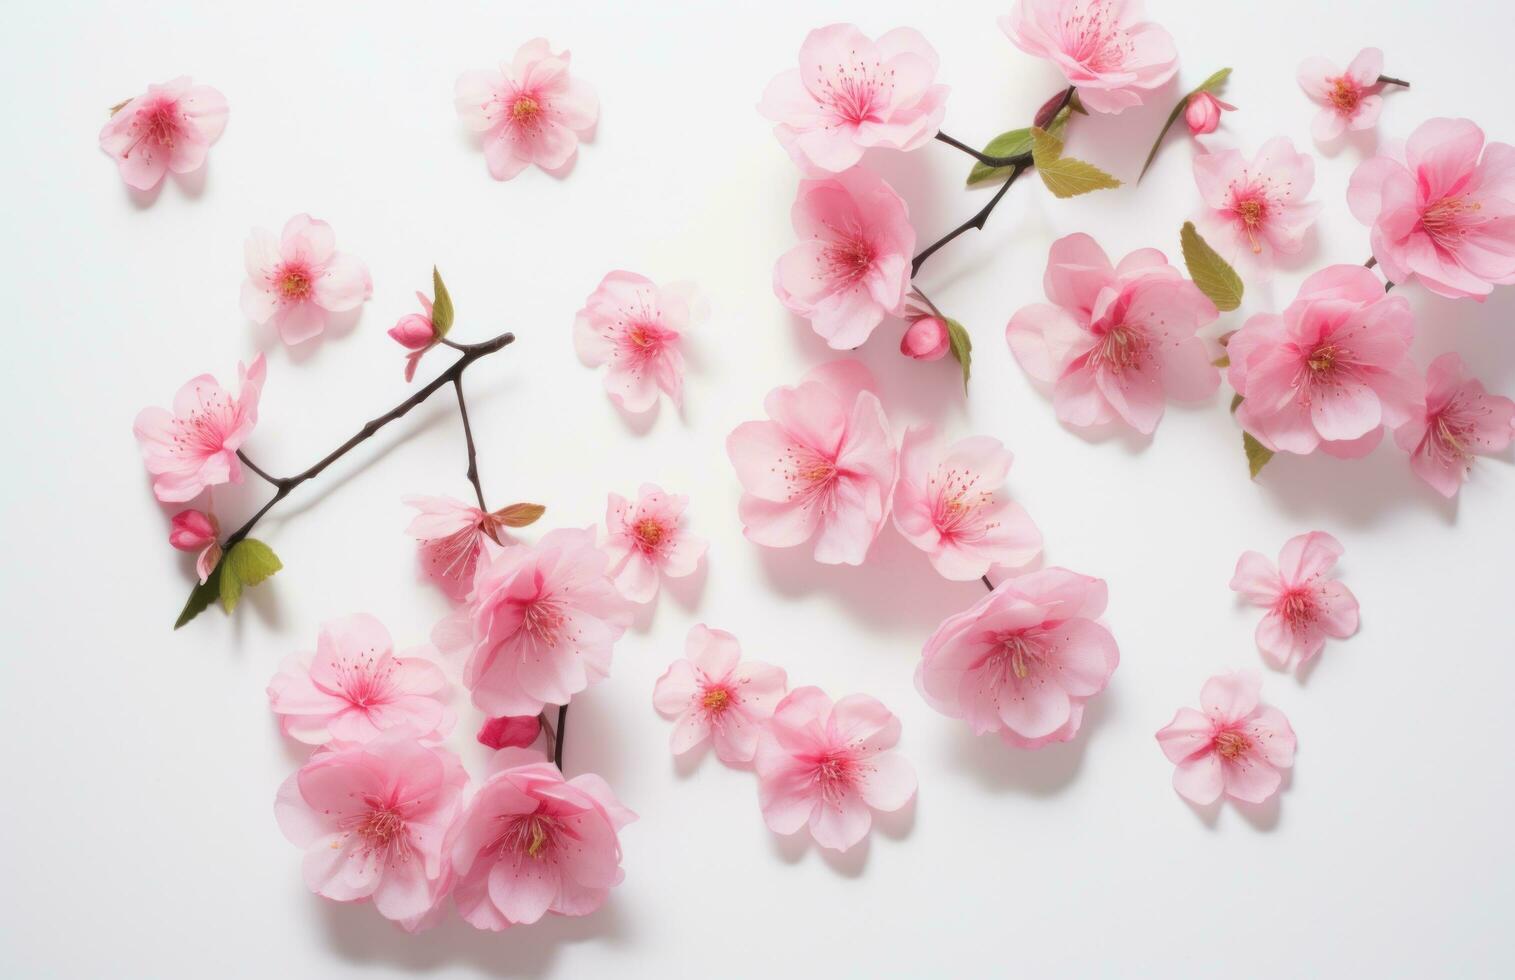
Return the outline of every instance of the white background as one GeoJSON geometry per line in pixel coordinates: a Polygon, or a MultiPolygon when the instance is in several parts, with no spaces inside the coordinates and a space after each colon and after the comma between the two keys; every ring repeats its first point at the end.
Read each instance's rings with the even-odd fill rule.
{"type": "MultiPolygon", "coordinates": [[[[1515,539],[1511,460],[1481,461],[1456,504],[1437,499],[1388,445],[1365,460],[1279,459],[1251,483],[1223,389],[1207,406],[1171,410],[1153,439],[1088,439],[1062,428],[1006,351],[1002,327],[1020,305],[1037,301],[1049,242],[1088,230],[1116,257],[1143,245],[1177,254],[1177,228],[1196,204],[1187,136],[1176,134],[1142,186],[1057,202],[1031,177],[1014,188],[985,231],[960,239],[925,266],[922,283],[977,341],[973,391],[964,403],[951,361],[921,366],[897,354],[898,323],[885,324],[862,351],[896,423],[933,420],[953,437],[987,432],[1013,448],[1012,488],[1045,532],[1047,561],[1106,578],[1122,664],[1073,743],[1026,754],[931,712],[911,685],[922,641],[940,620],[980,597],[979,585],[945,583],[889,528],[863,568],[816,566],[806,550],[765,552],[742,539],[724,434],[759,411],[762,394],[832,355],[772,297],[771,264],[794,240],[787,221],[797,175],[753,107],[770,76],[791,67],[808,28],[853,19],[872,35],[909,23],[936,44],[951,93],[945,129],[972,144],[1024,122],[1061,84],[1053,69],[1015,50],[994,23],[1008,4],[841,0],[762,4],[298,4],[10,4],[0,42],[5,295],[0,694],[6,800],[0,810],[0,974],[9,977],[795,975],[1510,976],[1512,906],[1510,552],[1515,539]],[[653,481],[690,496],[693,527],[712,541],[706,572],[666,594],[618,646],[613,676],[573,701],[565,768],[602,773],[642,819],[624,832],[626,881],[596,915],[485,935],[456,920],[412,938],[364,906],[339,906],[309,895],[270,811],[275,788],[303,755],[277,733],[263,688],[286,653],[311,646],[323,620],[364,609],[381,615],[402,647],[423,641],[445,604],[415,583],[403,493],[468,494],[456,408],[439,397],[300,490],[259,526],[287,567],[229,620],[214,610],[178,633],[168,629],[189,587],[189,561],[165,544],[169,508],[154,503],[130,433],[133,416],[203,370],[234,379],[236,360],[267,350],[269,374],[251,455],[279,474],[301,469],[408,392],[386,327],[410,309],[434,261],[449,279],[463,340],[515,329],[520,342],[467,373],[488,496],[546,502],[548,525],[601,521],[606,493],[653,481]],[[904,719],[902,749],[920,771],[919,801],[841,859],[764,829],[751,776],[706,758],[674,763],[649,691],[695,621],[735,631],[749,656],[783,665],[794,683],[878,696],[904,719]],[[1238,554],[1318,527],[1344,541],[1341,574],[1362,601],[1361,634],[1330,646],[1305,680],[1267,671],[1263,695],[1292,719],[1301,747],[1287,791],[1264,808],[1194,810],[1175,795],[1153,735],[1213,672],[1261,663],[1250,637],[1257,617],[1226,588],[1238,554]],[[451,106],[453,79],[540,34],[573,51],[573,69],[600,91],[602,124],[570,176],[493,181],[451,106]],[[692,342],[687,411],[626,420],[570,348],[572,315],[603,274],[616,267],[703,286],[714,313],[692,342]],[[333,223],[339,245],[369,262],[376,290],[355,328],[290,352],[245,321],[237,307],[243,238],[303,210],[333,223]],[[225,92],[231,120],[202,175],[134,197],[95,144],[108,105],[183,72],[225,92]]],[[[1317,156],[1318,228],[1305,258],[1211,331],[1284,305],[1309,269],[1367,258],[1367,236],[1343,205],[1347,178],[1373,138],[1318,152],[1294,66],[1316,52],[1341,62],[1373,43],[1415,88],[1390,93],[1380,132],[1401,137],[1430,115],[1470,115],[1496,138],[1515,140],[1504,4],[1293,0],[1247,5],[1153,0],[1153,13],[1178,39],[1182,73],[1152,104],[1117,117],[1076,118],[1067,150],[1131,180],[1176,95],[1225,64],[1236,68],[1219,146],[1286,134],[1317,156]]],[[[1455,348],[1495,390],[1515,390],[1514,289],[1477,306],[1407,289],[1419,319],[1418,360],[1455,348]]],[[[989,192],[962,190],[967,159],[938,144],[869,160],[907,197],[923,242],[971,215],[989,192]]],[[[216,498],[225,523],[236,525],[267,492],[256,480],[216,498]]],[[[464,705],[460,746],[479,719],[464,705]]]]}

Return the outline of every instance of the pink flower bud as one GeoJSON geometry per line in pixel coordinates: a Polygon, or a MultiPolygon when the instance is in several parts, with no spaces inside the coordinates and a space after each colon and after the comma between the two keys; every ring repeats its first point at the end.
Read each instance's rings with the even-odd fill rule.
{"type": "Polygon", "coordinates": [[[1209,93],[1201,91],[1189,96],[1184,112],[1185,121],[1192,135],[1201,135],[1214,132],[1218,127],[1222,110],[1235,110],[1235,107],[1219,100],[1209,93]]]}
{"type": "Polygon", "coordinates": [[[496,750],[508,747],[528,747],[536,740],[540,727],[540,716],[508,716],[488,719],[478,732],[476,738],[482,744],[496,750]]]}
{"type": "Polygon", "coordinates": [[[900,346],[901,353],[916,359],[926,361],[935,361],[944,356],[949,348],[949,337],[947,324],[941,317],[928,315],[916,318],[911,322],[902,339],[900,346]]]}
{"type": "Polygon", "coordinates": [[[214,516],[195,509],[188,509],[175,514],[172,519],[169,540],[170,544],[175,548],[182,551],[200,551],[208,545],[216,542],[219,532],[218,525],[214,516]]]}
{"type": "Polygon", "coordinates": [[[389,336],[408,350],[421,350],[432,344],[435,338],[435,330],[431,318],[423,314],[413,313],[402,318],[388,332],[389,336]]]}

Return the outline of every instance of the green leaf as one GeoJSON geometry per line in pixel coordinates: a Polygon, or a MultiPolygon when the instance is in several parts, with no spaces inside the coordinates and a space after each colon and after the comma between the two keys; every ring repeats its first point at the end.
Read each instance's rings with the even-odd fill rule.
{"type": "Polygon", "coordinates": [[[545,512],[545,506],[537,504],[524,502],[510,505],[494,512],[490,516],[501,525],[506,527],[517,528],[528,526],[538,520],[545,512]]]}
{"type": "Polygon", "coordinates": [[[1181,246],[1187,268],[1195,284],[1215,305],[1219,311],[1234,311],[1240,304],[1244,290],[1242,281],[1236,273],[1199,234],[1192,222],[1185,222],[1181,230],[1181,246]]]}
{"type": "Polygon", "coordinates": [[[1119,187],[1122,182],[1087,162],[1062,156],[1062,141],[1047,131],[1032,127],[1032,148],[1033,160],[1045,185],[1057,198],[1067,198],[1102,189],[1119,187]]]}
{"type": "Polygon", "coordinates": [[[219,594],[220,588],[220,578],[225,559],[217,564],[205,582],[195,586],[174,625],[176,631],[209,607],[219,594]]]}
{"type": "Polygon", "coordinates": [[[1191,95],[1200,92],[1206,92],[1212,95],[1218,95],[1222,92],[1229,77],[1232,72],[1231,68],[1227,67],[1216,71],[1190,93],[1191,95]]]}
{"type": "Polygon", "coordinates": [[[1183,112],[1190,98],[1200,92],[1207,92],[1212,95],[1218,95],[1223,89],[1232,69],[1223,68],[1214,73],[1197,87],[1184,95],[1172,110],[1147,156],[1138,178],[1138,184],[1151,165],[1168,132],[1183,112]]]}
{"type": "Polygon", "coordinates": [[[447,334],[454,322],[454,309],[450,296],[439,272],[434,265],[433,274],[434,296],[432,314],[432,323],[437,336],[441,337],[447,334]]]}
{"type": "Polygon", "coordinates": [[[1227,368],[1231,364],[1229,355],[1223,354],[1212,362],[1213,366],[1220,368],[1227,368]]]}
{"type": "Polygon", "coordinates": [[[1249,433],[1243,432],[1243,444],[1252,478],[1256,479],[1263,467],[1270,461],[1274,454],[1249,433]]]}
{"type": "Polygon", "coordinates": [[[282,564],[271,548],[262,542],[249,538],[236,543],[222,561],[219,594],[222,606],[227,613],[231,613],[238,603],[244,586],[256,586],[281,569],[282,564]]]}
{"type": "Polygon", "coordinates": [[[965,328],[957,321],[951,318],[944,318],[948,329],[949,349],[952,355],[961,365],[964,388],[966,392],[970,374],[972,345],[971,338],[965,328]]]}
{"type": "Polygon", "coordinates": [[[1233,398],[1230,404],[1230,412],[1234,414],[1243,402],[1244,400],[1243,396],[1238,393],[1233,395],[1233,398]]]}
{"type": "MultiPolygon", "coordinates": [[[[1031,133],[1029,128],[1022,128],[1003,133],[991,140],[982,150],[985,155],[997,157],[1017,156],[1031,151],[1031,133]]],[[[996,182],[1009,176],[1012,167],[992,167],[976,160],[967,179],[967,186],[971,187],[985,183],[996,182]]]]}

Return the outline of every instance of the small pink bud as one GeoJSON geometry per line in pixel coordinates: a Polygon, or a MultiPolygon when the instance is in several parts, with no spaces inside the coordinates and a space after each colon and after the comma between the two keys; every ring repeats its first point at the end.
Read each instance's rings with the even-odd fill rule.
{"type": "Polygon", "coordinates": [[[1218,128],[1222,110],[1235,110],[1233,105],[1222,102],[1209,93],[1201,91],[1189,96],[1184,112],[1185,121],[1192,135],[1198,136],[1213,132],[1218,128]]]}
{"type": "Polygon", "coordinates": [[[536,740],[540,727],[540,716],[508,716],[488,719],[478,732],[476,738],[481,744],[496,750],[508,747],[528,747],[536,740]]]}
{"type": "Polygon", "coordinates": [[[172,517],[169,538],[170,545],[181,551],[199,551],[216,542],[219,532],[218,525],[214,516],[195,509],[187,509],[176,514],[172,517]]]}
{"type": "Polygon", "coordinates": [[[388,332],[389,336],[408,350],[418,350],[426,348],[435,341],[435,329],[430,318],[424,314],[412,313],[402,318],[388,332]]]}
{"type": "Polygon", "coordinates": [[[948,351],[950,344],[947,324],[941,317],[927,315],[917,318],[911,322],[902,339],[900,346],[901,353],[916,359],[926,361],[934,361],[943,357],[948,351]]]}

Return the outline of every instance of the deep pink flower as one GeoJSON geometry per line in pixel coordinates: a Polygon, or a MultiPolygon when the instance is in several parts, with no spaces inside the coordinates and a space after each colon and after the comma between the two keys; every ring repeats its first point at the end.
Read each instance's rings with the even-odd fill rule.
{"type": "Polygon", "coordinates": [[[1515,283],[1515,147],[1502,143],[1485,143],[1483,131],[1469,120],[1438,118],[1425,122],[1413,132],[1402,148],[1395,147],[1360,164],[1351,178],[1347,200],[1354,216],[1370,227],[1372,252],[1390,281],[1400,284],[1416,277],[1431,291],[1450,298],[1471,297],[1481,301],[1497,285],[1515,283]]]}
{"type": "Polygon", "coordinates": [[[901,340],[900,349],[901,353],[918,360],[927,361],[935,361],[945,356],[950,346],[950,337],[946,322],[940,317],[933,315],[927,315],[912,319],[901,340]]]}
{"type": "Polygon", "coordinates": [[[366,264],[351,255],[335,251],[335,238],[329,224],[300,213],[287,221],[278,240],[263,228],[255,228],[245,244],[245,265],[248,278],[242,284],[241,301],[242,312],[257,324],[273,323],[285,344],[294,345],[323,333],[330,314],[354,310],[372,295],[372,283],[366,264]]]}
{"type": "Polygon", "coordinates": [[[831,177],[802,181],[790,216],[800,243],[781,257],[774,268],[774,291],[787,308],[810,321],[813,329],[835,350],[860,347],[885,316],[901,312],[910,280],[911,259],[916,240],[904,200],[881,178],[859,166],[831,177]]]}
{"type": "Polygon", "coordinates": [[[705,303],[688,283],[660,286],[635,273],[617,271],[608,273],[577,314],[574,327],[574,345],[580,359],[591,368],[609,364],[603,383],[613,403],[630,412],[646,412],[656,404],[659,388],[678,406],[682,404],[683,371],[682,334],[705,316],[705,303]]]}
{"type": "Polygon", "coordinates": [[[591,86],[569,75],[569,51],[553,53],[547,40],[538,38],[521,45],[510,64],[502,64],[498,70],[475,70],[462,73],[455,86],[455,105],[461,119],[471,129],[482,133],[487,165],[492,176],[499,180],[511,179],[532,163],[550,172],[564,170],[575,157],[579,141],[589,139],[598,117],[598,100],[591,86]]]}
{"type": "Polygon", "coordinates": [[[228,110],[226,100],[219,91],[207,85],[194,85],[189,77],[182,76],[160,85],[149,85],[146,93],[130,100],[115,110],[99,134],[99,147],[117,161],[121,176],[129,187],[145,191],[156,187],[168,171],[178,174],[193,172],[204,164],[210,144],[218,139],[226,125],[228,110]]]}
{"type": "Polygon", "coordinates": [[[899,742],[900,720],[873,697],[856,693],[834,703],[817,687],[801,687],[790,692],[776,707],[759,740],[753,763],[759,782],[759,801],[767,826],[777,834],[792,834],[807,826],[812,837],[819,846],[843,852],[864,838],[872,824],[872,810],[887,812],[902,809],[916,793],[917,781],[913,767],[892,748],[899,742]]]}
{"type": "Polygon", "coordinates": [[[1235,110],[1235,106],[1220,100],[1206,90],[1191,94],[1187,100],[1184,112],[1184,118],[1191,135],[1197,136],[1212,133],[1218,128],[1222,111],[1235,110]]]}
{"type": "Polygon", "coordinates": [[[774,388],[764,401],[770,421],[743,422],[726,439],[726,450],[744,490],[738,510],[748,539],[765,547],[793,547],[816,537],[815,560],[828,564],[861,564],[887,517],[897,471],[897,453],[883,408],[873,390],[873,378],[858,361],[846,360],[820,365],[805,376],[797,386],[774,388]]]}
{"type": "Polygon", "coordinates": [[[1397,445],[1411,454],[1411,466],[1414,472],[1439,492],[1449,498],[1457,494],[1472,464],[1474,455],[1501,453],[1512,441],[1512,424],[1515,420],[1515,401],[1502,396],[1488,394],[1477,379],[1467,377],[1464,363],[1456,353],[1450,352],[1437,357],[1428,368],[1425,409],[1395,430],[1397,445]]]}
{"type": "Polygon", "coordinates": [[[176,394],[172,413],[154,406],[141,410],[134,423],[134,432],[148,472],[154,475],[153,489],[158,501],[179,502],[191,500],[209,486],[242,482],[242,467],[236,453],[256,425],[258,401],[265,376],[265,363],[261,353],[248,369],[239,363],[239,394],[233,399],[209,373],[191,379],[176,394]]]}
{"type": "Polygon", "coordinates": [[[1261,679],[1255,671],[1240,671],[1210,678],[1201,690],[1201,710],[1179,708],[1172,721],[1155,735],[1164,753],[1177,766],[1172,780],[1176,792],[1201,807],[1215,802],[1222,794],[1247,803],[1261,803],[1277,792],[1282,780],[1280,770],[1292,767],[1297,738],[1285,717],[1277,709],[1259,703],[1261,679]]]}
{"type": "Polygon", "coordinates": [[[1312,125],[1312,136],[1318,143],[1334,140],[1348,130],[1367,130],[1376,125],[1383,107],[1379,77],[1383,68],[1383,54],[1380,49],[1370,47],[1362,50],[1351,62],[1345,71],[1341,71],[1323,57],[1309,57],[1298,66],[1297,79],[1300,86],[1311,100],[1322,106],[1312,125]]]}
{"type": "Polygon", "coordinates": [[[487,719],[476,734],[476,739],[479,743],[496,750],[512,747],[529,748],[537,739],[541,731],[541,715],[529,716],[506,716],[487,719]]]}
{"type": "Polygon", "coordinates": [[[1129,254],[1114,268],[1093,238],[1079,232],[1053,242],[1043,285],[1051,304],[1035,304],[1018,310],[1007,326],[1006,339],[1018,362],[1034,379],[1053,386],[1053,401],[1058,418],[1069,425],[1088,427],[1119,419],[1144,433],[1152,433],[1163,415],[1165,398],[1196,402],[1210,397],[1219,385],[1219,376],[1204,342],[1195,331],[1217,319],[1217,308],[1156,249],[1143,249],[1129,254]]]}
{"type": "Polygon", "coordinates": [[[1293,537],[1284,546],[1276,566],[1259,552],[1249,551],[1240,556],[1230,587],[1253,604],[1268,610],[1256,630],[1256,642],[1267,663],[1278,669],[1290,669],[1308,662],[1322,650],[1326,637],[1348,638],[1359,626],[1359,608],[1355,596],[1343,583],[1327,576],[1344,550],[1333,536],[1319,531],[1293,537]]]}
{"type": "Polygon", "coordinates": [[[866,149],[880,146],[908,152],[930,141],[941,125],[948,88],[933,83],[940,63],[934,48],[916,31],[905,27],[892,30],[873,41],[852,24],[834,24],[809,32],[799,52],[800,67],[777,75],[769,84],[758,107],[763,116],[776,123],[774,134],[803,170],[840,172],[858,163],[866,149]]]}
{"type": "Polygon", "coordinates": [[[1304,200],[1313,186],[1314,171],[1312,157],[1295,151],[1291,140],[1280,136],[1266,142],[1250,162],[1236,149],[1200,154],[1193,158],[1194,176],[1204,204],[1194,218],[1198,230],[1208,243],[1247,280],[1261,282],[1270,279],[1279,256],[1295,255],[1303,249],[1305,235],[1317,216],[1321,204],[1304,200]]]}
{"type": "Polygon", "coordinates": [[[686,531],[684,515],[688,497],[667,494],[654,484],[643,484],[639,491],[639,498],[634,504],[613,492],[608,499],[604,548],[609,558],[609,573],[622,597],[637,603],[649,602],[657,595],[661,577],[680,578],[693,574],[706,550],[708,542],[686,531]]]}
{"type": "Polygon", "coordinates": [[[1144,94],[1165,84],[1177,71],[1178,59],[1172,37],[1161,27],[1144,19],[1141,0],[1016,0],[1010,14],[998,23],[1019,49],[1052,62],[1077,89],[1081,104],[1094,112],[1116,113],[1143,103],[1144,94]]]}
{"type": "Polygon", "coordinates": [[[475,569],[486,538],[503,544],[508,541],[483,510],[452,498],[414,495],[403,498],[403,502],[419,511],[405,531],[418,541],[422,572],[455,601],[463,599],[472,588],[475,569]]]}
{"type": "Polygon", "coordinates": [[[407,350],[404,377],[407,382],[412,381],[421,357],[442,339],[432,320],[433,302],[418,290],[416,296],[424,312],[408,314],[400,319],[388,332],[389,336],[407,350]]]}
{"type": "Polygon", "coordinates": [[[688,632],[684,658],[673,661],[656,683],[653,694],[654,707],[664,716],[677,719],[669,741],[673,754],[683,754],[709,739],[719,760],[728,764],[751,762],[755,753],[760,731],[788,687],[784,670],[756,661],[742,662],[739,643],[733,634],[698,624],[688,632]]]}
{"type": "Polygon", "coordinates": [[[219,540],[219,524],[214,514],[192,509],[188,509],[175,514],[172,519],[169,540],[171,545],[177,550],[198,552],[196,563],[196,572],[201,583],[205,583],[222,556],[219,540]]]}

